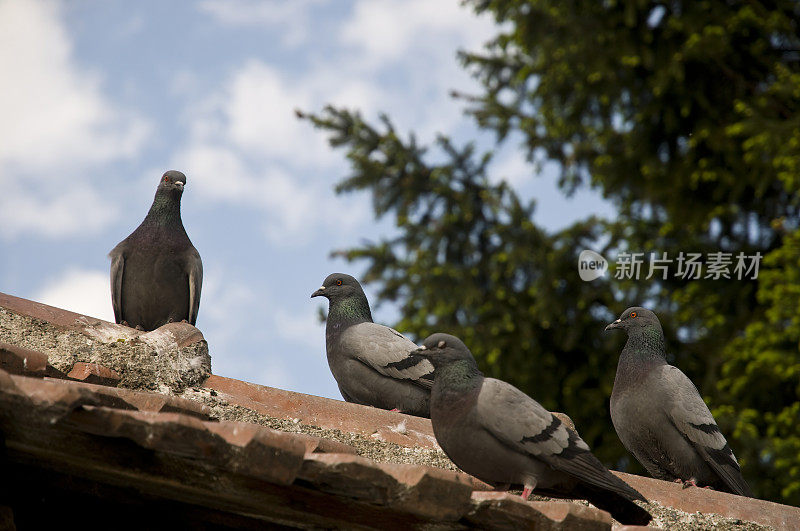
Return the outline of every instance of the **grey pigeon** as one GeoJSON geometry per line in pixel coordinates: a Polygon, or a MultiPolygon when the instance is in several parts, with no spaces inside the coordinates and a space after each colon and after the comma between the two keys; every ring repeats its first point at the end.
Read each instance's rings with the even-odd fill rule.
{"type": "Polygon", "coordinates": [[[411,359],[409,354],[417,348],[416,344],[391,328],[373,322],[369,305],[363,290],[358,281],[350,275],[335,273],[328,276],[321,287],[313,293],[311,297],[323,296],[329,299],[329,309],[326,326],[326,347],[329,366],[345,401],[391,410],[395,409],[408,414],[424,417],[429,417],[429,400],[433,379],[433,365],[421,358],[411,359]]]}
{"type": "Polygon", "coordinates": [[[462,341],[451,335],[438,333],[430,336],[415,354],[430,360],[435,368],[435,379],[431,395],[431,419],[435,436],[442,449],[459,468],[496,487],[523,486],[523,498],[527,499],[532,492],[562,498],[584,498],[600,508],[607,511],[622,524],[645,525],[651,520],[650,514],[631,500],[647,501],[641,494],[606,469],[576,432],[565,425],[537,402],[510,384],[500,380],[484,377],[470,352],[462,341]]]}
{"type": "Polygon", "coordinates": [[[151,208],[141,224],[109,253],[111,260],[111,285],[112,303],[116,322],[149,331],[170,322],[177,322],[185,320],[194,325],[198,315],[203,273],[200,255],[192,244],[183,226],[180,211],[180,201],[186,181],[185,174],[173,170],[165,173],[161,178],[151,208]]]}
{"type": "Polygon", "coordinates": [[[665,480],[685,482],[690,485],[710,486],[716,489],[750,497],[752,493],[742,475],[737,461],[708,408],[691,380],[682,371],[666,362],[664,336],[658,317],[651,311],[641,307],[631,307],[605,329],[622,329],[628,333],[628,338],[619,360],[610,403],[612,420],[620,440],[653,477],[665,480]]]}

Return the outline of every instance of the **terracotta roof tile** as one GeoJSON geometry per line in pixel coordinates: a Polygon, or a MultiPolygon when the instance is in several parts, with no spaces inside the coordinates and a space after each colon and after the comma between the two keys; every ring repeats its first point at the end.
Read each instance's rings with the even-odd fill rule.
{"type": "Polygon", "coordinates": [[[0,341],[0,369],[1,369],[13,374],[23,374],[29,376],[36,376],[43,377],[46,375],[47,363],[47,356],[39,352],[0,341]]]}
{"type": "Polygon", "coordinates": [[[614,471],[615,474],[640,492],[649,500],[690,513],[698,512],[723,515],[730,518],[771,526],[777,529],[800,529],[800,508],[780,504],[754,498],[749,498],[709,489],[685,488],[680,484],[614,471]]]}
{"type": "Polygon", "coordinates": [[[296,433],[292,435],[298,440],[303,442],[306,447],[306,453],[333,453],[356,454],[357,450],[353,447],[347,444],[332,440],[301,433],[296,433]]]}
{"type": "Polygon", "coordinates": [[[384,505],[428,519],[439,520],[458,520],[469,508],[472,489],[471,483],[465,474],[425,466],[379,463],[357,456],[346,454],[311,454],[306,456],[306,460],[298,478],[322,491],[335,493],[359,500],[384,505]]]}
{"type": "Polygon", "coordinates": [[[12,347],[0,352],[0,365],[6,365],[12,373],[65,378],[67,374],[82,381],[125,387],[177,393],[190,386],[199,385],[210,373],[210,358],[206,341],[198,329],[187,323],[169,323],[149,333],[0,293],[0,341],[12,347]],[[20,366],[24,359],[38,367],[47,362],[46,374],[26,372],[20,366]]]}
{"type": "Polygon", "coordinates": [[[456,520],[466,513],[470,507],[470,498],[473,488],[471,480],[466,474],[432,467],[417,465],[383,464],[383,469],[390,473],[402,484],[406,486],[405,492],[401,493],[390,501],[389,506],[432,520],[456,520]]]}
{"type": "MultiPolygon", "coordinates": [[[[0,451],[0,466],[11,480],[0,484],[10,501],[0,500],[0,529],[16,519],[31,528],[48,523],[61,525],[64,518],[92,526],[92,514],[124,515],[124,521],[146,528],[153,504],[167,511],[175,525],[193,527],[216,526],[253,529],[269,526],[369,529],[462,528],[511,529],[610,529],[612,521],[607,513],[583,504],[557,501],[527,502],[509,493],[484,491],[490,487],[461,472],[417,464],[383,463],[355,455],[378,440],[384,449],[401,447],[402,455],[439,454],[428,419],[212,376],[199,387],[208,353],[201,332],[185,323],[174,323],[148,334],[0,293],[0,359],[0,451]],[[156,388],[183,395],[204,400],[215,394],[209,405],[175,396],[123,388],[155,385],[151,378],[158,365],[142,372],[136,364],[150,361],[170,363],[172,354],[178,356],[188,377],[178,370],[156,388]],[[248,420],[283,419],[264,423],[290,431],[297,425],[307,425],[315,435],[277,431],[257,424],[211,418],[225,411],[219,404],[228,404],[248,420]],[[57,345],[55,350],[42,349],[58,357],[59,370],[36,345],[57,345]],[[72,347],[89,344],[89,351],[73,354],[72,347]],[[70,511],[75,507],[88,508],[84,515],[70,511]],[[27,338],[19,344],[7,338],[27,338]]],[[[692,513],[699,511],[770,525],[778,529],[800,529],[800,509],[713,491],[692,489],[661,481],[621,473],[617,474],[651,500],[692,513]]]]}
{"type": "Polygon", "coordinates": [[[203,386],[213,390],[230,403],[234,403],[272,417],[292,420],[297,419],[303,423],[329,429],[336,429],[372,437],[404,446],[419,446],[429,448],[437,447],[429,420],[386,410],[273,388],[213,375],[204,382],[203,386]]]}
{"type": "Polygon", "coordinates": [[[98,384],[108,386],[115,386],[121,381],[121,376],[115,371],[97,363],[76,362],[73,366],[71,371],[66,376],[70,378],[87,383],[98,384]]]}
{"type": "Polygon", "coordinates": [[[136,408],[114,394],[93,392],[89,386],[55,380],[49,381],[20,376],[9,376],[14,389],[12,393],[26,398],[35,404],[49,405],[49,409],[64,412],[70,411],[83,405],[107,406],[122,409],[134,409],[136,408]]]}
{"type": "MultiPolygon", "coordinates": [[[[462,473],[427,466],[380,463],[348,453],[318,453],[322,448],[352,450],[345,445],[317,440],[309,436],[279,432],[253,424],[226,421],[212,422],[188,414],[136,409],[131,402],[148,403],[132,391],[75,382],[12,376],[0,370],[0,429],[4,434],[12,469],[26,470],[25,475],[38,473],[37,488],[57,489],[59,474],[67,473],[79,483],[88,479],[95,483],[86,496],[111,496],[118,485],[127,485],[165,502],[202,504],[209,517],[229,522],[241,520],[328,527],[399,528],[427,526],[434,522],[448,530],[467,526],[492,527],[491,518],[508,511],[502,505],[476,511],[472,478],[462,473]]],[[[17,498],[15,506],[29,518],[36,519],[36,509],[17,498]]],[[[607,528],[608,515],[599,510],[584,508],[607,528]]],[[[525,514],[516,514],[506,519],[525,523],[525,514]]]]}
{"type": "Polygon", "coordinates": [[[75,322],[82,318],[87,319],[86,316],[58,308],[33,301],[17,297],[0,292],[0,306],[17,314],[21,314],[45,321],[54,325],[67,327],[71,326],[75,326],[75,322]]]}
{"type": "Polygon", "coordinates": [[[204,420],[211,420],[211,413],[207,407],[194,401],[169,395],[109,387],[95,384],[82,384],[81,387],[91,390],[95,393],[119,398],[134,408],[143,411],[181,413],[204,420]]]}
{"type": "Polygon", "coordinates": [[[567,529],[595,530],[610,529],[613,519],[608,513],[574,503],[549,501],[545,502],[525,502],[519,496],[504,492],[485,492],[475,491],[471,497],[471,508],[466,520],[476,523],[482,522],[492,522],[495,529],[519,529],[529,526],[538,530],[567,529]]]}

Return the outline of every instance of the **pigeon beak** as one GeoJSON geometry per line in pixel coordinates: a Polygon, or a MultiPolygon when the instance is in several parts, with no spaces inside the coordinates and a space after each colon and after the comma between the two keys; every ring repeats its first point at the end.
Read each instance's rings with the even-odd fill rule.
{"type": "Polygon", "coordinates": [[[609,324],[605,327],[605,331],[608,331],[614,329],[619,328],[621,323],[621,319],[618,319],[613,322],[609,324]]]}
{"type": "Polygon", "coordinates": [[[185,185],[184,183],[180,181],[176,181],[175,184],[175,185],[179,190],[183,190],[183,189],[185,185]]]}
{"type": "Polygon", "coordinates": [[[323,286],[321,287],[311,294],[311,298],[313,298],[319,296],[326,296],[325,289],[327,289],[323,286]]]}

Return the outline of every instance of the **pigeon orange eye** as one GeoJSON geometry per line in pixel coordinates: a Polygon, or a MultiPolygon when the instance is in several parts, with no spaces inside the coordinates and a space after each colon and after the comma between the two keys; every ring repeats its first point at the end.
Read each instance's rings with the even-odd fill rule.
{"type": "Polygon", "coordinates": [[[631,318],[635,318],[637,317],[637,313],[635,312],[631,312],[630,316],[631,318]]]}
{"type": "Polygon", "coordinates": [[[342,279],[341,281],[340,279],[336,281],[336,285],[339,286],[343,285],[342,284],[342,279]]]}
{"type": "Polygon", "coordinates": [[[168,182],[169,180],[170,179],[166,176],[164,176],[163,180],[164,182],[168,182]]]}

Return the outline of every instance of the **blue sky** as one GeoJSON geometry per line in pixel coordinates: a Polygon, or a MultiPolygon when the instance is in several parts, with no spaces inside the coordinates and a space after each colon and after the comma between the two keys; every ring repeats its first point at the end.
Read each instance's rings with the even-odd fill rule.
{"type": "MultiPolygon", "coordinates": [[[[369,195],[335,196],[332,186],[350,171],[342,153],[331,150],[322,134],[294,117],[294,108],[316,112],[328,103],[358,109],[369,118],[388,112],[401,132],[415,131],[422,142],[430,142],[438,131],[490,149],[493,137],[479,133],[459,102],[448,97],[448,91],[477,92],[478,87],[456,60],[457,49],[477,50],[495,32],[491,19],[478,17],[454,0],[337,0],[160,2],[0,0],[0,117],[0,291],[113,321],[108,283],[108,251],[140,224],[149,207],[160,175],[169,168],[188,175],[182,206],[184,224],[204,263],[204,285],[197,324],[209,342],[215,374],[318,395],[340,398],[324,355],[324,326],[317,321],[318,299],[308,299],[327,274],[339,270],[359,276],[362,266],[329,258],[330,251],[392,234],[391,220],[374,222],[369,195]]],[[[508,179],[524,196],[537,199],[536,222],[555,230],[592,212],[609,214],[610,206],[588,191],[566,200],[556,189],[552,168],[536,178],[513,139],[500,150],[492,167],[492,179],[508,179]]],[[[377,321],[393,323],[397,311],[385,304],[374,312],[377,321]]]]}

